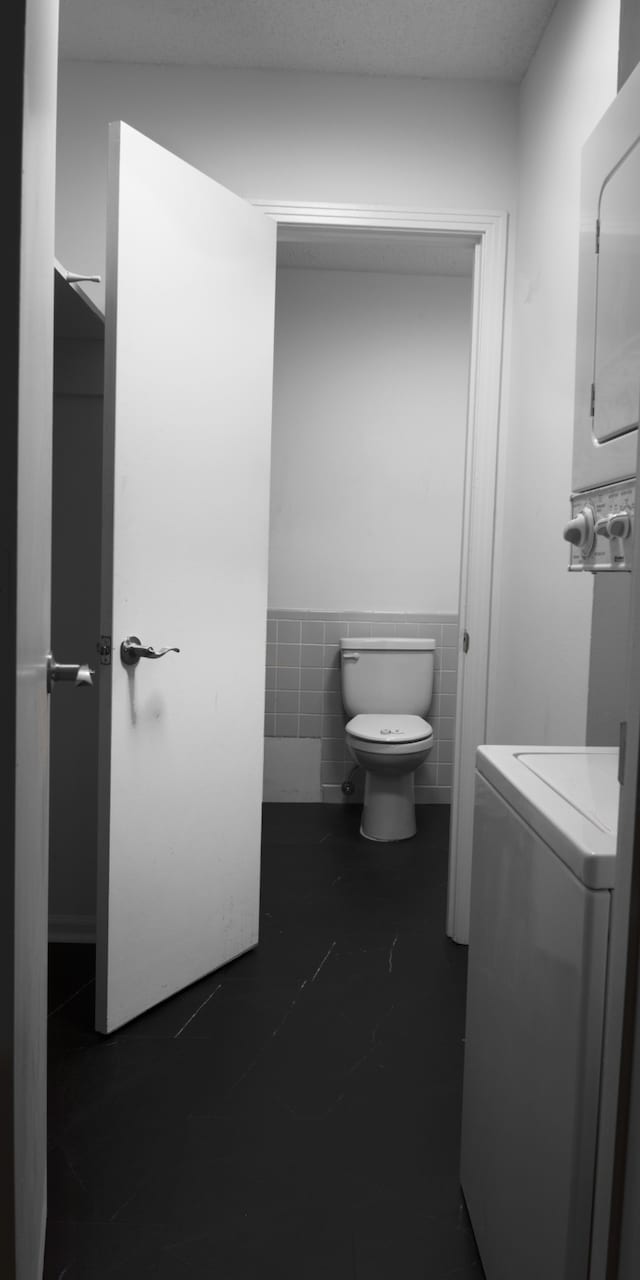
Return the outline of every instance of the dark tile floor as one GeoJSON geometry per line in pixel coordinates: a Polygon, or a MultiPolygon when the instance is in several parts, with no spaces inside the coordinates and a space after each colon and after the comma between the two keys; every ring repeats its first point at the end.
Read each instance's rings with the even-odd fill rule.
{"type": "Polygon", "coordinates": [[[93,1033],[93,947],[53,945],[50,952],[49,1201],[45,1280],[458,1280],[480,1280],[483,1274],[458,1184],[466,951],[447,940],[444,930],[449,810],[442,806],[419,807],[419,835],[409,842],[379,845],[360,838],[358,807],[282,804],[264,808],[261,942],[258,947],[107,1038],[93,1033]]]}

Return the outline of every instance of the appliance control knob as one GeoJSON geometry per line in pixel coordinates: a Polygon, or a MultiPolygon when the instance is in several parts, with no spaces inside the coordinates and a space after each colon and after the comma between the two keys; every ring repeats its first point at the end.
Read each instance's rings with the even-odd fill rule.
{"type": "Polygon", "coordinates": [[[626,510],[611,514],[607,521],[608,535],[613,538],[624,539],[629,538],[631,531],[631,520],[630,513],[626,510]]]}
{"type": "Polygon", "coordinates": [[[583,555],[587,555],[593,546],[595,535],[595,522],[593,512],[589,506],[585,506],[582,510],[568,522],[563,531],[564,539],[583,551],[583,555]]]}

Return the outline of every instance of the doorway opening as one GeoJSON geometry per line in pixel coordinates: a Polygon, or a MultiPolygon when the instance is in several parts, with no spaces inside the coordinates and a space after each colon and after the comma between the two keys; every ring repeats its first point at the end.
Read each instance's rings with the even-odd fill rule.
{"type": "Polygon", "coordinates": [[[473,282],[471,342],[464,477],[457,648],[459,660],[456,698],[447,915],[447,933],[455,942],[467,943],[468,933],[476,746],[485,741],[490,660],[491,613],[499,607],[499,592],[493,576],[494,536],[495,532],[508,218],[506,214],[445,211],[435,213],[356,206],[281,204],[253,202],[277,221],[279,245],[291,261],[296,251],[320,261],[322,254],[333,253],[335,263],[355,252],[374,255],[385,245],[383,252],[401,254],[406,263],[411,255],[456,253],[473,243],[473,282]]]}
{"type": "Polygon", "coordinates": [[[363,770],[354,771],[345,743],[340,687],[339,640],[342,635],[433,638],[435,645],[435,687],[430,706],[421,710],[433,728],[433,749],[415,777],[417,802],[450,804],[458,653],[458,610],[475,237],[378,231],[320,230],[314,233],[285,228],[278,237],[271,470],[271,500],[265,741],[265,801],[346,802],[343,785],[352,775],[349,803],[362,803],[363,770]]]}

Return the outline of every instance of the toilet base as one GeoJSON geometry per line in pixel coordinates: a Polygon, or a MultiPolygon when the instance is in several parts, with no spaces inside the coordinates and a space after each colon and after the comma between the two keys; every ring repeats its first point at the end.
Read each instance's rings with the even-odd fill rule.
{"type": "Polygon", "coordinates": [[[415,813],[414,780],[413,772],[394,776],[367,772],[365,778],[364,800],[360,830],[361,835],[368,839],[381,842],[393,842],[412,838],[417,830],[415,813]]]}

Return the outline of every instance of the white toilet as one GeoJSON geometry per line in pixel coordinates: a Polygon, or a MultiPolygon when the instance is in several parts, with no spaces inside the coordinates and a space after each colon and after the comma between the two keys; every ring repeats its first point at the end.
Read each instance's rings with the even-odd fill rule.
{"type": "Polygon", "coordinates": [[[350,718],[346,725],[346,742],[352,758],[366,770],[361,835],[373,840],[394,841],[410,838],[416,833],[414,790],[414,773],[427,757],[433,742],[433,729],[423,717],[430,707],[433,690],[435,640],[430,639],[348,637],[340,640],[342,703],[350,718]]]}

